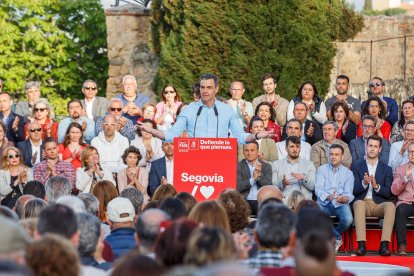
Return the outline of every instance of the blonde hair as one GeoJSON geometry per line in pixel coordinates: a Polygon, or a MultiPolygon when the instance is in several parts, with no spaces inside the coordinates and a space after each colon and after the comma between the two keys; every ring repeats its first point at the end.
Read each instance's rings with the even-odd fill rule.
{"type": "Polygon", "coordinates": [[[20,155],[19,158],[19,164],[24,167],[26,168],[26,166],[24,166],[24,162],[23,159],[22,154],[18,148],[14,147],[8,147],[3,151],[2,160],[2,170],[3,168],[5,170],[9,168],[9,164],[8,159],[9,151],[12,150],[16,152],[16,153],[20,155]]]}
{"type": "Polygon", "coordinates": [[[92,146],[88,146],[83,149],[81,157],[81,163],[82,167],[86,167],[87,165],[87,160],[93,153],[93,151],[95,151],[99,154],[98,150],[94,147],[92,146]]]}
{"type": "Polygon", "coordinates": [[[298,190],[292,190],[288,195],[286,200],[286,204],[292,211],[296,210],[298,206],[301,201],[306,200],[306,198],[302,192],[298,190]]]}
{"type": "Polygon", "coordinates": [[[213,200],[214,201],[207,201],[201,202],[195,205],[189,214],[188,219],[192,220],[200,224],[203,224],[204,226],[217,227],[222,229],[231,234],[231,230],[228,216],[226,211],[224,207],[217,201],[213,200]]]}
{"type": "Polygon", "coordinates": [[[31,117],[34,118],[35,118],[35,109],[38,103],[39,104],[44,104],[48,112],[47,118],[48,116],[48,118],[53,120],[55,116],[54,110],[52,105],[44,98],[39,98],[34,104],[32,110],[31,117]]]}

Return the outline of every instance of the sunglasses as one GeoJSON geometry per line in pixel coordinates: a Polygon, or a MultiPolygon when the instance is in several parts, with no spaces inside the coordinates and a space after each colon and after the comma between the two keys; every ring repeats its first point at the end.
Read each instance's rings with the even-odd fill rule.
{"type": "Polygon", "coordinates": [[[43,112],[46,110],[48,109],[46,108],[34,108],[35,113],[36,112],[40,112],[38,111],[43,112]]]}
{"type": "Polygon", "coordinates": [[[116,111],[118,112],[122,111],[122,108],[112,108],[111,106],[110,110],[112,111],[116,111]]]}
{"type": "Polygon", "coordinates": [[[372,87],[378,86],[376,87],[382,86],[382,83],[378,82],[376,83],[371,83],[370,82],[369,87],[374,88],[372,87]]]}
{"type": "Polygon", "coordinates": [[[162,93],[166,95],[167,94],[173,94],[177,92],[173,91],[165,91],[162,93]]]}
{"type": "Polygon", "coordinates": [[[97,87],[96,87],[86,86],[88,87],[82,87],[86,90],[97,90],[97,87]]]}
{"type": "Polygon", "coordinates": [[[36,132],[40,132],[43,130],[40,128],[37,128],[33,129],[28,130],[33,133],[36,132]]]}
{"type": "Polygon", "coordinates": [[[9,159],[18,158],[20,157],[20,154],[14,154],[16,155],[9,154],[8,157],[9,159]]]}

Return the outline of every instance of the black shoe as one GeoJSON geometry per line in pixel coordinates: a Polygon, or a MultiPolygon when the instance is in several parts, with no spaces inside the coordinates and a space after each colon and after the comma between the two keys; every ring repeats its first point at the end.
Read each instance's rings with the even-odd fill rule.
{"type": "Polygon", "coordinates": [[[356,252],[356,255],[359,256],[364,256],[366,253],[366,242],[364,241],[358,241],[358,248],[356,252]]]}
{"type": "Polygon", "coordinates": [[[379,250],[379,254],[382,256],[391,256],[391,253],[389,249],[389,242],[387,241],[381,241],[379,250]]]}

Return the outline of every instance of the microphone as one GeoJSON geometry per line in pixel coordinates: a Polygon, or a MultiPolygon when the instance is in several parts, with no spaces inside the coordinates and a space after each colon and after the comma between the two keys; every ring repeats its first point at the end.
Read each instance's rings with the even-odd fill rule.
{"type": "Polygon", "coordinates": [[[214,106],[214,112],[217,119],[216,132],[216,138],[218,138],[218,130],[219,122],[218,111],[216,106],[214,106]]]}
{"type": "Polygon", "coordinates": [[[203,106],[200,106],[197,112],[196,117],[195,123],[194,126],[193,135],[194,139],[196,137],[195,134],[196,126],[198,118],[200,115],[202,111],[203,106]]]}

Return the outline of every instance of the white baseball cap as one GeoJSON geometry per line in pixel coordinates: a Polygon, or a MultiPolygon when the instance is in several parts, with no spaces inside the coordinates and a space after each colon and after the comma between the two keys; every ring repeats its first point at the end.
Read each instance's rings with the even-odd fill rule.
{"type": "Polygon", "coordinates": [[[118,197],[109,202],[107,206],[107,213],[108,219],[112,221],[113,222],[125,222],[134,221],[135,211],[133,206],[130,200],[126,198],[118,197]]]}

